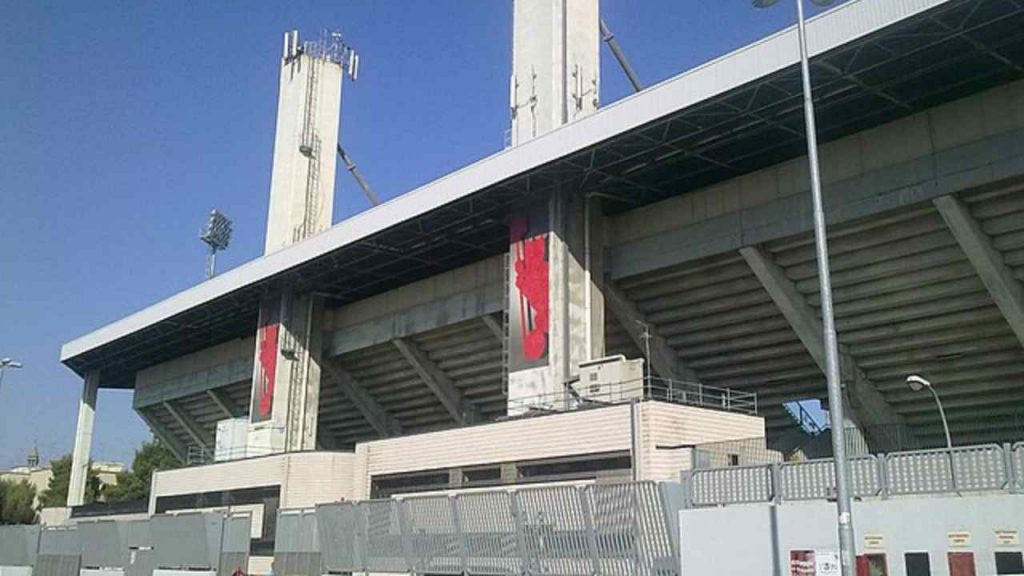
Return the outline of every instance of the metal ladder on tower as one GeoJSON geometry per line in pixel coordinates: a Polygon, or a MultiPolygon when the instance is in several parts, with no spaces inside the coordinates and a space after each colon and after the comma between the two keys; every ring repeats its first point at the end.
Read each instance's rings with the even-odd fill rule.
{"type": "Polygon", "coordinates": [[[293,241],[298,242],[312,235],[315,231],[320,209],[319,202],[321,145],[316,125],[319,99],[319,86],[320,68],[323,64],[323,60],[314,54],[309,57],[309,68],[307,76],[304,116],[299,148],[301,153],[308,158],[302,220],[293,232],[293,241]]]}

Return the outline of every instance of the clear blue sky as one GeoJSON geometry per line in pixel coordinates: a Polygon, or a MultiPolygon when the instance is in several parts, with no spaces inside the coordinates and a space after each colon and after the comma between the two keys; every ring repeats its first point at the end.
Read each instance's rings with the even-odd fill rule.
{"type": "MultiPolygon", "coordinates": [[[[207,212],[215,206],[235,220],[235,238],[218,265],[222,270],[260,256],[267,208],[282,31],[296,27],[308,38],[324,27],[340,30],[362,55],[359,82],[346,86],[341,139],[375,189],[388,199],[499,150],[508,124],[507,85],[511,64],[511,0],[336,0],[317,2],[56,2],[7,2],[0,25],[0,355],[19,359],[26,368],[8,372],[0,392],[0,469],[21,463],[35,441],[45,461],[71,451],[81,380],[57,361],[61,344],[197,283],[202,277],[205,247],[195,238],[207,212]]],[[[792,5],[756,12],[746,0],[602,0],[602,12],[646,84],[663,80],[780,29],[794,19],[792,5]]],[[[150,434],[131,409],[131,391],[100,391],[93,455],[95,459],[130,461],[133,449],[150,434]]],[[[348,174],[339,173],[334,222],[368,207],[348,174]]],[[[606,48],[602,49],[602,102],[606,104],[629,94],[629,88],[606,48]]]]}

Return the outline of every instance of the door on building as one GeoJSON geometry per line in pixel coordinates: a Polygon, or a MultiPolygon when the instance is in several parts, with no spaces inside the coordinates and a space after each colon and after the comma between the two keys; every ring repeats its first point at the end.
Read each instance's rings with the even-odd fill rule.
{"type": "Polygon", "coordinates": [[[996,575],[1024,575],[1024,554],[1019,551],[1000,551],[995,553],[996,575]]]}
{"type": "Polygon", "coordinates": [[[949,572],[950,576],[976,576],[975,562],[973,552],[948,552],[948,558],[949,572]]]}
{"type": "Polygon", "coordinates": [[[887,558],[885,554],[866,554],[857,557],[857,576],[888,576],[887,558]]]}
{"type": "Polygon", "coordinates": [[[908,552],[904,554],[905,562],[905,570],[906,576],[931,576],[930,559],[928,552],[908,552]]]}

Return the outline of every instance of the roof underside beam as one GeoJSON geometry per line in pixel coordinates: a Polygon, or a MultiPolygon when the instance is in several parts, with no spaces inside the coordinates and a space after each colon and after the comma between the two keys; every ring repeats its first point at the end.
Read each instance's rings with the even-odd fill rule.
{"type": "Polygon", "coordinates": [[[636,306],[612,281],[608,279],[602,288],[606,306],[617,319],[639,350],[645,351],[647,344],[646,339],[649,343],[651,368],[658,377],[665,379],[681,379],[689,381],[698,381],[695,372],[679,362],[678,356],[662,337],[657,334],[654,327],[636,306]]]}
{"type": "MultiPolygon", "coordinates": [[[[824,375],[827,371],[823,326],[818,316],[778,264],[759,248],[751,246],[740,249],[741,254],[824,375]]],[[[884,449],[889,449],[898,439],[895,434],[902,433],[901,439],[906,439],[910,431],[904,431],[906,421],[892,407],[856,364],[843,345],[839,344],[841,375],[849,400],[853,419],[867,430],[868,435],[884,449]]]]}
{"type": "Polygon", "coordinates": [[[213,403],[225,414],[227,418],[238,418],[244,416],[244,414],[240,407],[229,397],[222,391],[217,389],[207,389],[206,393],[213,403]]]}
{"type": "Polygon", "coordinates": [[[335,386],[345,395],[381,438],[402,434],[402,426],[387,410],[383,408],[349,372],[341,368],[331,361],[323,362],[324,373],[335,386]]]}
{"type": "Polygon", "coordinates": [[[176,405],[172,402],[168,401],[163,403],[164,407],[193,440],[199,446],[204,449],[209,449],[213,447],[213,440],[205,430],[182,408],[176,405]]]}
{"type": "Polygon", "coordinates": [[[1024,345],[1024,288],[1006,265],[1002,256],[966,206],[954,196],[944,196],[933,199],[933,202],[946,224],[1019,341],[1024,345]]]}
{"type": "Polygon", "coordinates": [[[499,342],[504,343],[504,329],[501,324],[493,315],[488,314],[481,317],[483,322],[499,342]]]}
{"type": "Polygon", "coordinates": [[[187,451],[184,445],[143,408],[138,408],[136,412],[153,432],[154,436],[167,446],[178,460],[182,463],[186,463],[187,451]]]}
{"type": "Polygon", "coordinates": [[[477,407],[464,400],[461,393],[452,381],[413,341],[400,338],[392,341],[393,344],[414,369],[423,381],[443,405],[456,423],[463,424],[472,423],[480,420],[480,415],[477,407]]]}

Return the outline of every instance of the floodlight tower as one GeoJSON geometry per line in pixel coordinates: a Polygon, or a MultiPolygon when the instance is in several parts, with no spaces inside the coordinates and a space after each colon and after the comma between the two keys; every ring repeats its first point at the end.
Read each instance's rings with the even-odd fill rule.
{"type": "Polygon", "coordinates": [[[228,218],[214,208],[210,214],[206,226],[201,232],[199,238],[209,246],[210,251],[207,260],[207,266],[206,273],[207,279],[212,278],[215,274],[216,252],[225,250],[229,245],[232,232],[232,223],[228,218]]]}

